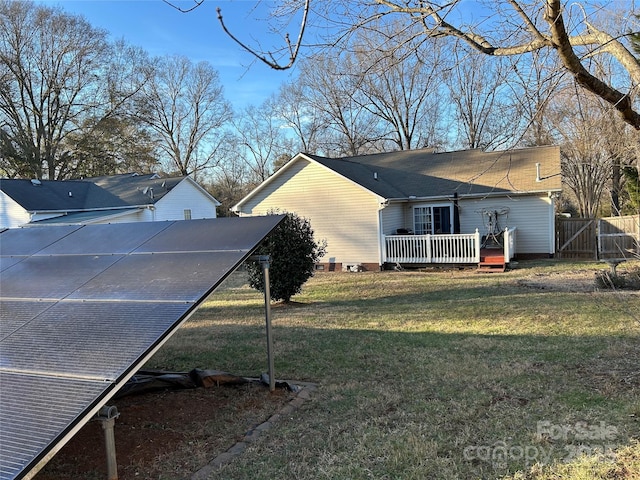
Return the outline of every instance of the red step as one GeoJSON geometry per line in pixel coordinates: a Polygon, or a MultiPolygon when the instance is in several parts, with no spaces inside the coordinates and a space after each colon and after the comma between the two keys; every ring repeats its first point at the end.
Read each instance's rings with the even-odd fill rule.
{"type": "Polygon", "coordinates": [[[478,266],[478,271],[483,272],[504,272],[506,269],[506,265],[502,251],[492,251],[484,248],[481,252],[480,262],[478,266]]]}

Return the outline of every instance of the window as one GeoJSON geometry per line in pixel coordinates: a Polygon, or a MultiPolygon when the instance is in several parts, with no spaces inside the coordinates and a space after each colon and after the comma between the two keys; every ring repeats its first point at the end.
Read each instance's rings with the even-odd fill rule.
{"type": "Polygon", "coordinates": [[[451,233],[451,208],[448,204],[447,206],[418,206],[414,207],[414,232],[419,235],[430,234],[446,234],[451,233]]]}
{"type": "Polygon", "coordinates": [[[415,234],[420,235],[429,234],[433,233],[432,230],[432,211],[431,207],[414,207],[414,230],[415,234]]]}
{"type": "Polygon", "coordinates": [[[192,218],[192,214],[191,209],[184,209],[184,219],[187,220],[191,220],[192,218]]]}

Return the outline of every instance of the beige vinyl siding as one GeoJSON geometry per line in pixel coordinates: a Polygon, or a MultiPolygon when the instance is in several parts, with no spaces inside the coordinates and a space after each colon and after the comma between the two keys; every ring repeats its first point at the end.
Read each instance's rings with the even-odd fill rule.
{"type": "Polygon", "coordinates": [[[243,205],[242,215],[263,215],[274,209],[290,212],[309,219],[316,241],[327,239],[327,255],[320,261],[334,263],[359,262],[379,264],[378,225],[378,197],[321,166],[303,159],[299,159],[278,176],[274,177],[261,191],[243,205]]]}
{"type": "Polygon", "coordinates": [[[483,208],[488,209],[499,209],[503,207],[509,207],[506,223],[502,214],[499,219],[501,229],[507,227],[517,227],[517,253],[539,254],[554,253],[553,212],[552,200],[546,196],[519,196],[509,198],[505,197],[498,199],[460,200],[460,211],[461,233],[473,233],[477,227],[482,236],[487,232],[480,212],[483,208]]]}
{"type": "Polygon", "coordinates": [[[382,210],[382,226],[383,224],[382,233],[385,235],[391,235],[396,233],[397,229],[404,228],[412,228],[405,222],[405,211],[407,208],[407,204],[399,204],[391,204],[382,210]]]}
{"type": "Polygon", "coordinates": [[[187,209],[191,210],[191,219],[195,219],[216,218],[216,205],[211,199],[190,182],[185,179],[177,185],[164,197],[155,204],[155,221],[178,220],[185,220],[185,215],[184,210],[187,209]]]}

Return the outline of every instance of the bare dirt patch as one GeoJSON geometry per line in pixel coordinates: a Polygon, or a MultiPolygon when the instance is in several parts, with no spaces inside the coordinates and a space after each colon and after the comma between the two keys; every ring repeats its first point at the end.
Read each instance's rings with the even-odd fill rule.
{"type": "Polygon", "coordinates": [[[600,268],[593,266],[588,268],[571,270],[561,270],[550,272],[537,272],[517,281],[518,286],[542,290],[566,292],[615,292],[637,293],[640,289],[639,270],[634,261],[630,267],[618,266],[617,275],[612,280],[609,268],[600,268]]]}
{"type": "MultiPolygon", "coordinates": [[[[270,393],[268,387],[254,383],[237,386],[224,386],[173,391],[167,391],[128,396],[108,403],[117,407],[120,415],[115,424],[115,433],[119,480],[163,478],[170,479],[190,479],[194,472],[231,447],[246,434],[278,411],[293,398],[294,394],[283,389],[270,393]]],[[[35,476],[36,480],[107,479],[107,472],[103,430],[100,421],[91,421],[35,476]]]]}
{"type": "Polygon", "coordinates": [[[526,278],[518,280],[518,285],[524,287],[543,290],[571,292],[592,292],[596,291],[596,286],[595,281],[596,271],[592,270],[577,270],[573,271],[567,271],[544,273],[536,273],[526,278]]]}

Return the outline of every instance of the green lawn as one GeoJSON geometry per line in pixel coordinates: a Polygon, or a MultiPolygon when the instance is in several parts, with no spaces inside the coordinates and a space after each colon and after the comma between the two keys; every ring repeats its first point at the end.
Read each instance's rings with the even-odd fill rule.
{"type": "MultiPolygon", "coordinates": [[[[537,462],[563,462],[580,453],[604,453],[596,465],[612,465],[610,449],[632,445],[640,436],[640,366],[640,294],[582,291],[576,280],[604,267],[595,263],[524,262],[508,273],[481,275],[472,271],[448,270],[424,272],[321,273],[309,281],[294,305],[274,305],[273,314],[277,378],[316,382],[320,386],[309,402],[250,446],[245,453],[211,477],[229,479],[295,478],[300,479],[457,479],[496,478],[528,470],[537,462]]],[[[149,367],[170,369],[213,368],[253,377],[266,370],[263,303],[261,295],[245,286],[221,288],[153,359],[149,367]]],[[[638,468],[637,446],[624,468],[638,468]]],[[[638,478],[639,470],[632,476],[603,476],[598,478],[638,478]]],[[[569,478],[550,474],[536,467],[547,478],[569,478]]],[[[593,473],[580,478],[597,478],[588,465],[583,470],[593,473]]]]}

